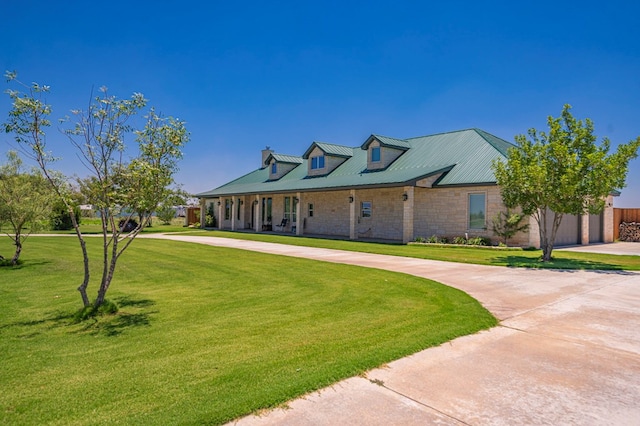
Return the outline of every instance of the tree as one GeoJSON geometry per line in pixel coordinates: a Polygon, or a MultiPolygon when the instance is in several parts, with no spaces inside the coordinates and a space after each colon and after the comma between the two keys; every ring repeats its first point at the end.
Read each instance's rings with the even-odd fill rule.
{"type": "Polygon", "coordinates": [[[565,105],[559,118],[548,117],[549,133],[539,132],[532,128],[528,131],[529,139],[524,135],[515,136],[517,147],[508,150],[507,161],[497,161],[492,164],[505,206],[512,208],[518,206],[525,215],[532,215],[539,227],[540,242],[543,253],[542,261],[550,261],[557,230],[564,215],[598,214],[603,210],[606,198],[613,190],[624,188],[629,162],[636,157],[640,143],[640,136],[626,144],[620,144],[614,153],[609,154],[610,142],[606,137],[597,145],[592,121],[588,118],[584,121],[575,119],[570,113],[571,105],[565,105]]]}
{"type": "Polygon", "coordinates": [[[527,216],[524,214],[510,211],[508,207],[506,212],[499,212],[492,220],[492,229],[494,234],[502,238],[505,245],[509,244],[507,240],[517,234],[518,232],[525,231],[529,228],[529,224],[521,224],[522,220],[527,216]]]}
{"type": "MultiPolygon", "coordinates": [[[[52,110],[42,98],[48,87],[34,83],[26,93],[8,91],[13,103],[5,129],[15,134],[15,139],[37,163],[72,217],[73,226],[82,249],[85,271],[83,283],[78,287],[84,306],[96,309],[105,302],[105,297],[113,279],[118,259],[150,220],[153,212],[170,191],[178,161],[182,155],[181,149],[189,138],[184,122],[170,117],[158,116],[152,108],[145,117],[145,126],[137,131],[130,123],[131,119],[146,107],[147,101],[142,94],[134,93],[131,98],[122,100],[108,94],[106,88],[100,88],[100,94],[92,99],[86,111],[74,110],[75,124],[64,131],[90,175],[76,181],[86,201],[95,207],[101,218],[102,232],[102,266],[101,279],[96,298],[92,304],[87,294],[90,277],[90,264],[85,242],[73,208],[69,182],[50,170],[54,159],[47,150],[43,128],[49,125],[48,117],[52,110]],[[125,144],[125,136],[134,133],[138,150],[132,158],[126,159],[130,153],[125,144]],[[134,214],[139,214],[141,219],[132,230],[128,230],[134,214]]],[[[16,73],[7,73],[8,80],[16,80],[16,73]]]]}
{"type": "MultiPolygon", "coordinates": [[[[52,230],[70,230],[74,229],[73,224],[72,218],[67,209],[67,205],[59,199],[57,199],[53,205],[51,214],[50,219],[50,225],[52,230]]],[[[79,225],[81,222],[81,213],[79,205],[74,205],[74,215],[79,225]]]]}
{"type": "Polygon", "coordinates": [[[52,192],[43,176],[36,170],[29,172],[23,171],[22,162],[17,152],[10,150],[7,154],[8,162],[0,167],[0,228],[12,241],[15,247],[15,251],[10,263],[15,266],[18,262],[25,241],[31,233],[41,228],[50,215],[53,198],[52,192]]]}
{"type": "Polygon", "coordinates": [[[175,216],[176,212],[172,204],[167,203],[163,203],[157,208],[156,215],[161,221],[164,225],[169,225],[175,216]]]}

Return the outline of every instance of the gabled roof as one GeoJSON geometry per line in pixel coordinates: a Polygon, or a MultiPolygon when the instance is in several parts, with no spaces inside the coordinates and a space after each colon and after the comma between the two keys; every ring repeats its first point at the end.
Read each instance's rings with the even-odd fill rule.
{"type": "Polygon", "coordinates": [[[353,148],[346,146],[314,141],[312,144],[302,156],[303,159],[308,159],[311,153],[316,146],[321,150],[327,155],[339,157],[348,158],[353,155],[353,148]]]}
{"type": "Polygon", "coordinates": [[[268,164],[272,158],[277,162],[280,163],[297,164],[301,164],[304,160],[300,157],[288,155],[273,153],[271,153],[266,159],[264,164],[268,164]]]}
{"type": "Polygon", "coordinates": [[[465,185],[496,184],[491,165],[495,158],[506,158],[506,151],[515,145],[478,129],[468,129],[459,131],[399,140],[405,143],[408,150],[387,168],[380,171],[367,171],[367,151],[360,148],[351,148],[352,155],[328,175],[308,178],[308,160],[292,156],[302,162],[277,181],[268,181],[269,169],[259,169],[210,191],[197,194],[198,197],[214,197],[230,195],[276,193],[302,191],[315,191],[364,187],[398,186],[411,185],[417,181],[426,177],[442,174],[433,187],[465,185]]]}

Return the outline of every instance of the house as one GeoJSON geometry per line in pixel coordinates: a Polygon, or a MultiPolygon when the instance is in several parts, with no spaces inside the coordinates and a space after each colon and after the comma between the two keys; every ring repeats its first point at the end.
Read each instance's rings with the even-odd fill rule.
{"type": "MultiPolygon", "coordinates": [[[[203,227],[207,211],[213,211],[218,229],[286,232],[298,235],[321,235],[353,239],[371,239],[409,242],[418,237],[441,236],[451,237],[460,236],[496,238],[491,231],[491,218],[505,209],[491,166],[495,159],[506,158],[507,150],[515,145],[479,129],[469,129],[406,139],[399,139],[373,134],[359,146],[351,147],[314,141],[301,156],[278,154],[267,147],[262,153],[260,168],[219,187],[196,195],[201,201],[203,227]]],[[[605,224],[612,223],[612,208],[608,206],[603,214],[584,217],[565,217],[557,238],[558,245],[575,244],[599,241],[613,241],[613,230],[605,224]]],[[[509,241],[514,245],[539,247],[538,229],[534,220],[530,218],[530,230],[517,235],[509,241]]]]}

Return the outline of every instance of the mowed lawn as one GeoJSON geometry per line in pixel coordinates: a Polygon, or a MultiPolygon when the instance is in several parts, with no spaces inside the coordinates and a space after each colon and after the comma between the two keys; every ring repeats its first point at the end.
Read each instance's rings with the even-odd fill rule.
{"type": "MultiPolygon", "coordinates": [[[[459,291],[425,279],[384,271],[170,241],[138,239],[121,258],[108,298],[120,306],[119,314],[77,324],[71,318],[81,304],[77,289],[82,277],[81,255],[75,237],[32,237],[25,243],[22,267],[0,269],[0,424],[219,424],[261,409],[278,406],[293,398],[415,352],[496,325],[496,319],[470,297],[459,291]]],[[[99,238],[86,238],[95,260],[99,258],[99,238]]],[[[10,240],[0,239],[0,254],[11,253],[10,240]]],[[[95,295],[100,265],[95,264],[91,295],[95,295]]]]}

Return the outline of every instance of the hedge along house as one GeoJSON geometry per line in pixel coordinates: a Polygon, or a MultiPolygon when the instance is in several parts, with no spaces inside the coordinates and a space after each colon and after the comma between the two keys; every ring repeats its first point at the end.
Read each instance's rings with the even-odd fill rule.
{"type": "MultiPolygon", "coordinates": [[[[507,151],[513,144],[479,129],[471,129],[401,140],[373,134],[358,148],[313,141],[301,157],[274,153],[268,148],[262,152],[261,168],[210,191],[195,195],[201,199],[203,227],[207,209],[213,208],[218,229],[286,232],[298,235],[319,235],[353,239],[370,239],[409,242],[418,237],[441,236],[449,238],[459,236],[496,238],[491,229],[491,219],[505,208],[491,166],[493,159],[506,158],[507,151]]],[[[604,217],[613,213],[609,206],[603,214],[593,218],[565,217],[558,235],[558,245],[613,240],[613,229],[606,229],[604,217]]],[[[514,245],[539,247],[538,226],[532,218],[528,218],[530,225],[529,231],[520,233],[509,241],[514,245]]]]}

